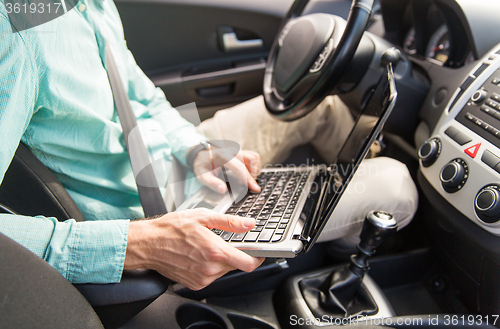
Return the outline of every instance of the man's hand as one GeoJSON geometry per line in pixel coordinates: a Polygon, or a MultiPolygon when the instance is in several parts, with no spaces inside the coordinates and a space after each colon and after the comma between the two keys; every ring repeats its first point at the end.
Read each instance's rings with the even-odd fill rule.
{"type": "Polygon", "coordinates": [[[215,228],[238,233],[247,232],[255,226],[255,220],[251,218],[245,218],[222,214],[204,209],[196,209],[175,213],[171,213],[156,219],[137,221],[130,222],[124,269],[134,269],[143,268],[154,269],[161,274],[194,290],[202,289],[221,276],[232,270],[239,269],[246,272],[250,272],[260,266],[264,259],[252,257],[235,248],[209,230],[215,228]]]}
{"type": "Polygon", "coordinates": [[[215,165],[215,170],[212,170],[212,161],[210,157],[210,152],[206,150],[199,152],[193,163],[194,172],[201,183],[214,191],[222,194],[226,192],[227,187],[224,181],[217,177],[221,170],[221,165],[230,170],[237,176],[241,184],[247,184],[250,189],[255,192],[260,192],[260,186],[256,183],[255,179],[259,174],[262,168],[260,157],[258,153],[251,151],[241,151],[235,156],[223,150],[214,148],[212,151],[213,164],[215,165]]]}

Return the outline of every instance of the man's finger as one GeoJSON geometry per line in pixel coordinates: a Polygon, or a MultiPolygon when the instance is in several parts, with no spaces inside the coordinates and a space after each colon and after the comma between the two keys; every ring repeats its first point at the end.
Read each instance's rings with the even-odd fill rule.
{"type": "Polygon", "coordinates": [[[261,188],[257,183],[254,178],[250,175],[249,175],[247,179],[247,184],[252,191],[255,192],[260,192],[261,190],[261,188]]]}
{"type": "Polygon", "coordinates": [[[238,152],[235,156],[235,158],[236,158],[242,162],[244,162],[244,152],[246,151],[242,151],[238,152]]]}
{"type": "Polygon", "coordinates": [[[241,183],[243,183],[247,181],[247,176],[249,176],[249,173],[244,164],[239,159],[235,158],[233,158],[225,164],[225,167],[233,172],[238,178],[241,183]]]}
{"type": "Polygon", "coordinates": [[[239,269],[246,272],[250,272],[254,270],[261,265],[265,258],[259,258],[253,257],[237,249],[229,244],[219,237],[213,234],[213,242],[226,256],[223,262],[227,265],[231,267],[239,269]]]}
{"type": "Polygon", "coordinates": [[[266,258],[260,258],[250,256],[242,251],[239,250],[229,245],[230,248],[226,248],[228,259],[228,264],[243,271],[247,272],[251,272],[261,265],[266,258]]]}
{"type": "Polygon", "coordinates": [[[249,151],[243,151],[243,157],[245,165],[253,177],[255,178],[259,175],[262,168],[262,166],[260,156],[257,152],[249,151]]]}
{"type": "Polygon", "coordinates": [[[213,212],[214,213],[209,216],[204,217],[200,222],[210,229],[215,228],[236,233],[241,233],[246,232],[252,229],[255,225],[255,219],[247,217],[243,217],[235,216],[213,212]]]}
{"type": "Polygon", "coordinates": [[[227,188],[226,184],[220,179],[213,174],[213,172],[209,171],[199,176],[198,177],[199,181],[204,185],[208,187],[212,190],[218,193],[222,194],[226,192],[227,188]]]}
{"type": "Polygon", "coordinates": [[[256,192],[260,192],[260,187],[252,176],[249,172],[244,163],[240,161],[237,159],[233,159],[226,164],[227,168],[231,170],[241,181],[247,184],[247,185],[252,191],[256,192]]]}

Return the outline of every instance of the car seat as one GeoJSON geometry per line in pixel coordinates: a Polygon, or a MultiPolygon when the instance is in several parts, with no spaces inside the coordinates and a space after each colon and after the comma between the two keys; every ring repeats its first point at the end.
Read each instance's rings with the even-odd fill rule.
{"type": "MultiPolygon", "coordinates": [[[[74,285],[75,289],[54,269],[41,259],[5,236],[1,236],[0,243],[0,310],[0,318],[4,321],[18,323],[27,310],[36,310],[45,300],[49,303],[47,316],[40,314],[41,321],[49,327],[80,328],[75,321],[76,325],[51,325],[51,315],[63,314],[68,307],[61,307],[61,312],[57,313],[59,300],[52,306],[52,298],[47,297],[50,291],[45,288],[51,287],[56,297],[62,301],[68,299],[67,305],[75,304],[76,309],[86,306],[90,303],[101,320],[105,327],[118,327],[139,312],[167,290],[170,281],[154,271],[125,271],[119,284],[84,284],[74,285]],[[82,303],[82,299],[74,296],[78,290],[87,300],[88,304],[82,303]],[[38,270],[42,273],[48,272],[47,276],[37,276],[38,270]],[[4,297],[7,302],[7,308],[1,306],[4,297]],[[10,304],[9,300],[14,300],[15,304],[10,304]],[[12,310],[4,315],[4,310],[12,310]],[[34,264],[31,268],[26,264],[34,264]],[[23,288],[23,284],[31,289],[23,288]],[[13,285],[18,289],[10,289],[13,285]],[[36,276],[35,283],[31,283],[36,276]],[[50,313],[53,308],[55,313],[50,313]]],[[[66,190],[54,175],[24,144],[20,144],[0,186],[0,213],[6,213],[30,216],[43,215],[47,217],[54,217],[61,221],[71,218],[77,221],[85,221],[84,217],[66,190]]],[[[84,315],[90,319],[89,311],[82,310],[84,315]]],[[[43,308],[37,310],[43,312],[43,308]]]]}

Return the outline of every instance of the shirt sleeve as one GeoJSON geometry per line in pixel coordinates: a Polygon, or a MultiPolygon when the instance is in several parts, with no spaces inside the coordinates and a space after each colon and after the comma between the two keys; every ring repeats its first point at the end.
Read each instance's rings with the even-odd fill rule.
{"type": "Polygon", "coordinates": [[[33,55],[30,48],[26,46],[25,41],[20,33],[13,33],[12,28],[8,19],[4,5],[0,2],[0,108],[0,139],[2,142],[0,156],[0,182],[1,182],[17,148],[20,140],[26,129],[32,117],[38,89],[33,55]]]}
{"type": "MultiPolygon", "coordinates": [[[[54,218],[20,216],[0,214],[0,231],[44,259],[70,281],[74,283],[94,282],[99,283],[120,282],[126,250],[128,231],[128,220],[78,223],[73,220],[59,222],[54,218]]],[[[3,2],[0,0],[0,138],[2,142],[0,150],[0,184],[3,178],[21,139],[32,117],[38,91],[37,74],[34,54],[36,45],[31,41],[29,33],[13,33],[3,2]]]]}
{"type": "Polygon", "coordinates": [[[5,214],[0,214],[0,232],[11,238],[45,260],[68,280],[73,283],[112,283],[119,282],[121,278],[126,251],[129,221],[123,220],[76,222],[71,219],[64,222],[58,222],[56,218],[18,216],[5,214]]]}
{"type": "Polygon", "coordinates": [[[126,52],[129,82],[128,84],[129,96],[132,106],[135,111],[139,121],[144,118],[152,118],[158,123],[169,142],[173,154],[183,165],[187,166],[186,161],[186,156],[189,149],[195,145],[199,144],[204,138],[196,132],[195,126],[183,118],[175,108],[173,108],[166,98],[163,91],[159,88],[154,86],[153,82],[148,78],[137,64],[131,52],[126,48],[126,52]],[[136,109],[141,109],[138,114],[136,109]]]}

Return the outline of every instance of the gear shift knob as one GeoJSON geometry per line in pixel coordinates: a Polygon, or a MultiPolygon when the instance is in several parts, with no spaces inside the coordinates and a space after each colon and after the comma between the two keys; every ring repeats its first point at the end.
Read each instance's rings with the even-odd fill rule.
{"type": "Polygon", "coordinates": [[[365,219],[360,237],[360,245],[363,249],[374,250],[388,237],[394,234],[397,230],[397,223],[391,214],[383,211],[372,211],[368,213],[365,219]]]}
{"type": "Polygon", "coordinates": [[[383,211],[371,211],[366,216],[360,236],[360,241],[357,247],[358,249],[358,254],[351,257],[350,270],[356,274],[362,276],[368,271],[368,267],[367,258],[371,256],[375,253],[375,249],[388,237],[397,232],[397,223],[391,214],[383,211]]]}

